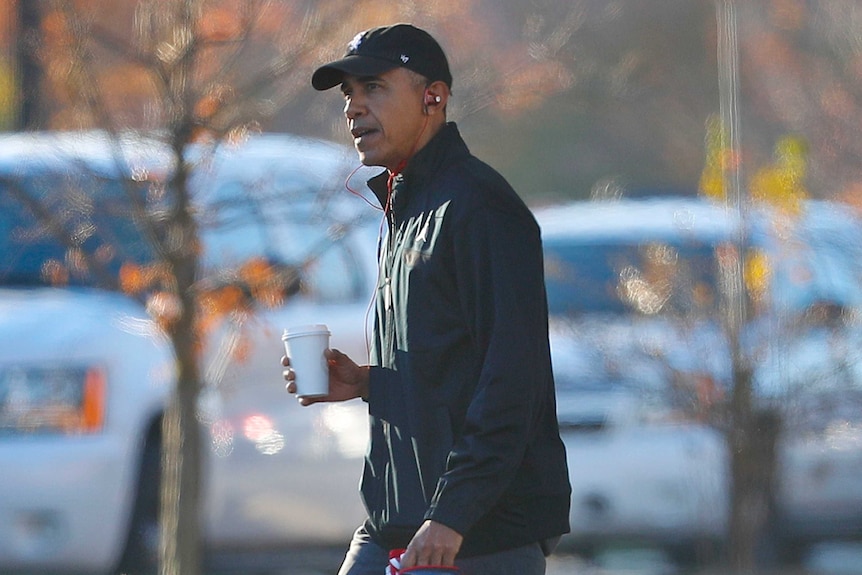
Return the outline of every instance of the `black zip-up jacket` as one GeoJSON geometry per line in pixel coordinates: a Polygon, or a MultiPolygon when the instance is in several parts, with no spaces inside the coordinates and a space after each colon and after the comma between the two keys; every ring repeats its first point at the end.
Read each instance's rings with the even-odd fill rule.
{"type": "Polygon", "coordinates": [[[455,125],[450,122],[412,158],[388,195],[386,171],[368,183],[387,210],[388,233],[381,243],[369,393],[371,442],[360,487],[369,516],[366,526],[373,539],[388,549],[405,547],[425,518],[447,525],[465,537],[459,557],[485,554],[537,542],[568,532],[570,493],[565,451],[559,435],[549,349],[547,313],[540,232],[532,214],[500,174],[470,154],[455,125]]]}

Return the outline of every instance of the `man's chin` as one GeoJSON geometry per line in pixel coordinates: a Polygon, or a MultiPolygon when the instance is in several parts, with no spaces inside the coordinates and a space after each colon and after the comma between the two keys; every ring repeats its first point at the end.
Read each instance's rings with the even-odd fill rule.
{"type": "Polygon", "coordinates": [[[365,166],[372,167],[377,166],[382,167],[386,166],[378,158],[377,160],[374,156],[358,150],[357,149],[360,162],[365,166]]]}

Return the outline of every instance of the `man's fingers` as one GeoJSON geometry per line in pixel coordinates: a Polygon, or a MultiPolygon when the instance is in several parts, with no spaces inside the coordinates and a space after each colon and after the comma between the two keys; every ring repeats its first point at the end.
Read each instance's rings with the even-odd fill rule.
{"type": "Polygon", "coordinates": [[[455,556],[453,553],[451,557],[442,550],[430,548],[432,549],[423,548],[416,551],[406,553],[402,559],[402,567],[428,566],[435,565],[454,565],[455,556]]]}
{"type": "Polygon", "coordinates": [[[418,565],[453,565],[463,540],[462,536],[451,528],[428,519],[419,529],[412,539],[405,554],[405,567],[412,567],[418,565]]]}
{"type": "Polygon", "coordinates": [[[400,568],[404,569],[415,566],[419,564],[416,553],[409,546],[402,555],[400,559],[400,568]]]}
{"type": "Polygon", "coordinates": [[[457,551],[453,552],[444,553],[440,561],[437,565],[443,565],[447,566],[455,564],[455,560],[457,556],[457,551]]]}

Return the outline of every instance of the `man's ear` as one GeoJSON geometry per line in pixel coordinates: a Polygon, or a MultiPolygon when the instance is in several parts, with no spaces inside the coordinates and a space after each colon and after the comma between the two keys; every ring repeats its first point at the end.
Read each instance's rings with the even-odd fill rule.
{"type": "Polygon", "coordinates": [[[424,97],[423,106],[426,114],[431,114],[433,109],[445,110],[446,105],[450,94],[449,88],[444,81],[435,81],[428,85],[424,92],[424,97]]]}

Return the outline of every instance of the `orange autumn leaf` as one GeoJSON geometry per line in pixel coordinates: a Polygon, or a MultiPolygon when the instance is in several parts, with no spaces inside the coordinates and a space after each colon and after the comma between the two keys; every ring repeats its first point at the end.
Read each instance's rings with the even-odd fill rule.
{"type": "Polygon", "coordinates": [[[242,22],[237,16],[236,10],[232,10],[220,7],[218,8],[212,8],[206,11],[198,23],[198,34],[203,38],[210,41],[227,41],[239,37],[242,32],[243,27],[242,22]]]}
{"type": "Polygon", "coordinates": [[[214,330],[220,321],[220,318],[210,313],[199,313],[197,317],[197,333],[202,337],[214,330]]]}
{"type": "Polygon", "coordinates": [[[46,261],[42,266],[41,273],[48,283],[53,286],[62,286],[67,284],[69,280],[69,273],[67,269],[62,263],[55,259],[51,259],[46,261]]]}
{"type": "Polygon", "coordinates": [[[273,308],[283,302],[283,291],[282,282],[277,270],[263,259],[252,259],[242,266],[239,273],[241,278],[250,289],[252,297],[257,303],[273,308]]]}
{"type": "Polygon", "coordinates": [[[239,287],[232,285],[228,285],[211,290],[203,294],[201,301],[204,314],[209,314],[217,316],[222,316],[245,307],[246,296],[239,287]]]}
{"type": "Polygon", "coordinates": [[[125,293],[130,294],[139,293],[145,289],[144,273],[142,267],[136,264],[129,262],[125,262],[121,267],[119,273],[119,279],[120,289],[125,293]]]}
{"type": "Polygon", "coordinates": [[[65,16],[61,10],[51,10],[43,15],[41,23],[45,41],[49,43],[64,43],[69,41],[70,32],[67,20],[65,16]]]}
{"type": "Polygon", "coordinates": [[[261,258],[253,258],[244,263],[239,270],[239,274],[241,279],[251,286],[261,285],[274,279],[274,273],[272,267],[267,261],[261,258]]]}
{"type": "Polygon", "coordinates": [[[170,278],[170,274],[164,264],[154,264],[142,266],[132,262],[126,262],[121,265],[118,278],[120,288],[124,293],[133,294],[141,293],[148,290],[152,289],[158,285],[163,284],[170,278]]]}
{"type": "Polygon", "coordinates": [[[238,362],[245,362],[250,357],[252,350],[252,345],[247,336],[241,335],[231,355],[234,360],[238,362]]]}
{"type": "Polygon", "coordinates": [[[196,103],[194,110],[197,117],[205,119],[213,117],[218,111],[220,107],[220,103],[217,97],[213,94],[207,94],[196,103]]]}

